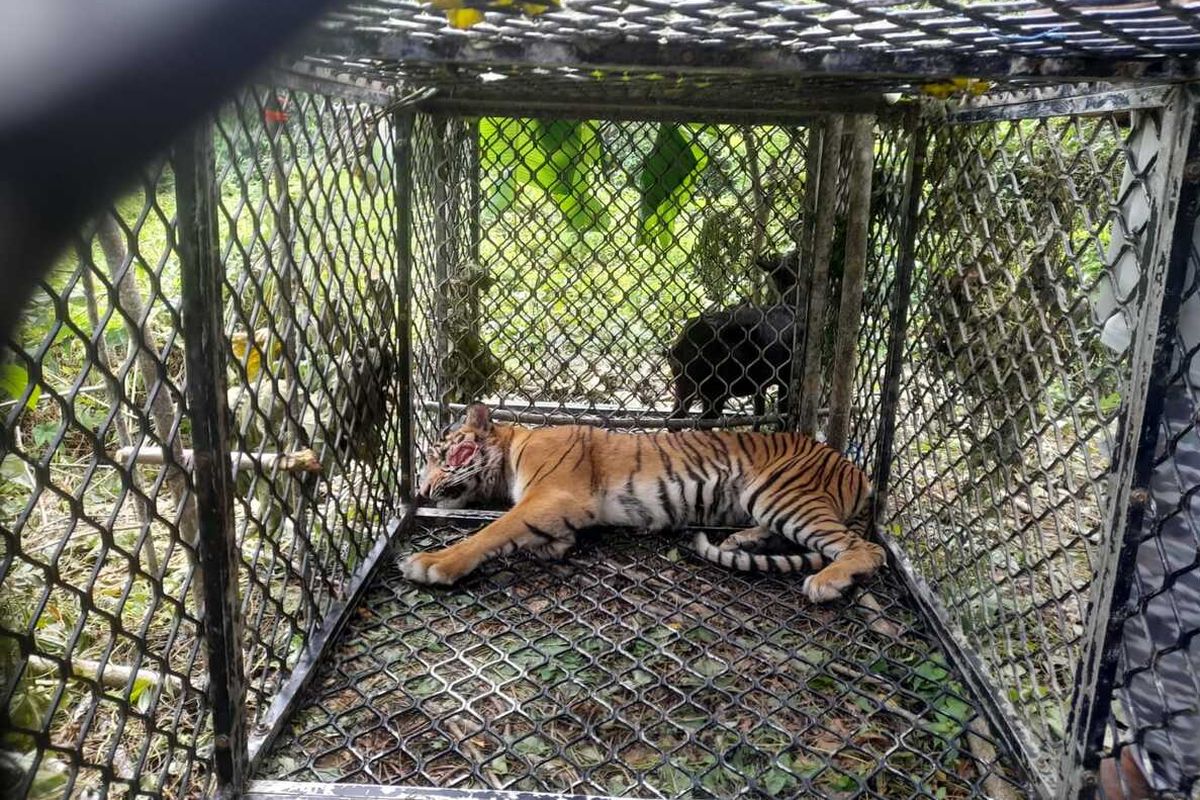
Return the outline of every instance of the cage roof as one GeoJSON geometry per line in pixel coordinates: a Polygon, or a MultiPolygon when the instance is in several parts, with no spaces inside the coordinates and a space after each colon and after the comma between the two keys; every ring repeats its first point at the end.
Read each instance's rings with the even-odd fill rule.
{"type": "Polygon", "coordinates": [[[971,77],[1009,84],[1035,82],[1160,82],[1200,78],[1200,0],[1009,0],[1005,1],[791,0],[562,0],[563,5],[531,16],[510,0],[439,2],[483,10],[482,20],[464,30],[450,25],[446,11],[417,0],[364,0],[344,3],[322,20],[295,67],[310,74],[345,77],[386,89],[402,85],[437,89],[438,102],[460,108],[556,108],[647,104],[699,108],[809,110],[851,110],[877,105],[887,93],[920,91],[920,87],[952,77],[971,77]]]}

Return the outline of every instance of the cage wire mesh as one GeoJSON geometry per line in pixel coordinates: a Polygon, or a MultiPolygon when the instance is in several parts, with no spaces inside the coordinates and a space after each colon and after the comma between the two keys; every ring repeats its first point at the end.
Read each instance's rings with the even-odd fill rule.
{"type": "Polygon", "coordinates": [[[837,63],[835,56],[849,52],[859,56],[857,72],[871,72],[861,66],[864,58],[945,55],[971,56],[982,62],[990,56],[1014,55],[1028,58],[1089,56],[1107,59],[1153,59],[1195,52],[1200,45],[1200,28],[1193,1],[1142,5],[1115,13],[1111,7],[1079,2],[1039,2],[1028,0],[990,7],[957,0],[886,5],[849,0],[805,1],[782,4],[704,0],[684,4],[639,0],[618,4],[597,0],[579,0],[545,8],[539,20],[483,4],[491,13],[468,34],[447,30],[444,14],[417,0],[366,0],[332,12],[321,24],[328,52],[349,59],[394,36],[408,36],[414,54],[444,52],[469,43],[483,47],[499,42],[533,47],[543,43],[576,48],[582,53],[606,46],[670,43],[680,49],[692,47],[712,52],[771,51],[783,55],[803,54],[837,63]]]}
{"type": "Polygon", "coordinates": [[[918,246],[918,264],[901,388],[887,530],[899,541],[963,635],[1049,767],[1061,740],[1080,654],[1083,618],[1094,573],[1093,550],[1103,533],[1110,465],[1123,393],[1129,380],[1128,337],[1145,284],[1138,280],[1157,145],[1144,140],[1160,125],[1160,113],[1146,112],[939,127],[931,144],[918,246]]]}
{"type": "MultiPolygon", "coordinates": [[[[532,423],[586,419],[620,427],[661,428],[675,405],[670,358],[689,323],[702,322],[697,348],[722,335],[729,349],[751,346],[781,351],[764,362],[743,364],[738,353],[727,353],[710,368],[712,387],[689,396],[691,416],[701,416],[706,400],[728,399],[720,411],[730,419],[751,415],[749,393],[736,385],[754,368],[762,373],[751,379],[766,398],[788,385],[795,316],[784,301],[777,279],[794,283],[795,265],[783,257],[794,250],[803,196],[807,130],[793,127],[483,118],[474,125],[439,116],[421,116],[415,128],[414,344],[415,407],[424,411],[417,438],[425,446],[471,401],[481,400],[532,423]],[[479,193],[439,185],[447,178],[462,180],[478,169],[479,193]],[[659,210],[672,191],[689,199],[675,217],[659,210]],[[740,317],[700,317],[741,305],[740,317]],[[470,225],[472,203],[478,203],[478,230],[470,225]]],[[[778,426],[777,412],[761,420],[778,426]]]]}
{"type": "MultiPolygon", "coordinates": [[[[16,796],[65,797],[92,790],[169,798],[208,796],[212,739],[201,632],[200,572],[195,563],[196,509],[191,490],[190,420],[185,402],[174,181],[169,159],[159,160],[137,189],[96,220],[42,285],[4,359],[6,435],[3,463],[3,550],[0,559],[0,697],[13,731],[3,743],[26,773],[16,796]]],[[[396,510],[400,473],[399,421],[386,413],[397,404],[395,217],[391,124],[374,108],[310,94],[257,90],[244,93],[213,120],[221,251],[225,272],[226,359],[236,493],[235,523],[248,697],[244,712],[264,730],[269,704],[396,510]]]]}
{"type": "Polygon", "coordinates": [[[174,175],[167,160],[160,159],[143,174],[136,187],[85,229],[42,283],[4,352],[4,443],[0,489],[0,706],[10,729],[0,747],[26,773],[15,785],[16,796],[67,797],[106,787],[114,793],[146,792],[163,797],[202,796],[210,787],[207,759],[211,738],[201,627],[196,601],[202,578],[195,561],[196,516],[188,468],[188,425],[179,312],[179,264],[174,242],[174,175]],[[118,448],[159,449],[159,464],[131,464],[118,448]]]}
{"type": "MultiPolygon", "coordinates": [[[[514,559],[489,563],[458,592],[411,585],[391,566],[380,575],[262,770],[279,779],[656,797],[739,796],[937,797],[1006,796],[1025,791],[1025,782],[1003,756],[959,679],[905,602],[895,577],[881,576],[870,583],[873,605],[833,609],[804,602],[797,582],[781,577],[755,579],[686,557],[677,540],[640,532],[591,540],[561,563],[514,559]]],[[[412,544],[418,548],[442,546],[477,527],[481,522],[420,520],[412,544]]]]}
{"type": "Polygon", "coordinates": [[[394,514],[399,482],[399,422],[386,411],[396,406],[396,294],[392,144],[391,122],[372,107],[305,93],[258,91],[244,95],[218,119],[220,201],[228,333],[231,341],[228,400],[234,422],[233,450],[248,457],[237,475],[236,535],[248,581],[240,599],[246,624],[249,706],[258,721],[312,634],[394,514]]]}
{"type": "Polygon", "coordinates": [[[1109,755],[1139,763],[1151,788],[1169,796],[1194,797],[1200,788],[1200,614],[1200,427],[1200,357],[1200,227],[1199,223],[1186,243],[1188,264],[1170,374],[1149,489],[1150,511],[1141,531],[1129,607],[1121,611],[1126,615],[1114,707],[1105,744],[1109,755]]]}

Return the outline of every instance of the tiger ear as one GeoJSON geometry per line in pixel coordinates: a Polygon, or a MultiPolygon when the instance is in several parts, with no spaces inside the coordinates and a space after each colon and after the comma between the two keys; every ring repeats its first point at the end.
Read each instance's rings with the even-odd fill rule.
{"type": "Polygon", "coordinates": [[[489,408],[482,404],[473,404],[467,408],[464,423],[465,426],[470,427],[482,433],[487,433],[491,428],[491,413],[489,408]]]}

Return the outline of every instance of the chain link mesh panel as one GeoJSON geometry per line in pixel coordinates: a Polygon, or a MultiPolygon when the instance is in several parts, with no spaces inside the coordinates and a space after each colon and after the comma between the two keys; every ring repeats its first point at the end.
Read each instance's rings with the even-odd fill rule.
{"type": "Polygon", "coordinates": [[[397,312],[393,140],[390,119],[374,107],[297,92],[247,93],[217,118],[219,206],[226,271],[226,317],[230,342],[228,403],[234,422],[233,450],[238,452],[236,530],[245,578],[241,603],[246,622],[249,708],[257,723],[334,601],[342,599],[350,579],[396,512],[399,499],[399,420],[387,412],[396,405],[398,354],[396,347],[397,312]]]}
{"type": "Polygon", "coordinates": [[[106,788],[113,796],[200,797],[210,790],[207,758],[211,744],[201,626],[195,602],[202,578],[195,564],[196,517],[191,488],[179,310],[179,260],[174,245],[174,175],[162,159],[142,175],[136,189],[105,211],[78,239],[43,282],[4,353],[4,436],[0,486],[0,712],[6,731],[0,745],[5,775],[25,773],[10,785],[16,797],[71,797],[106,788]],[[131,451],[158,451],[156,463],[133,463],[131,451]]]}
{"type": "MultiPolygon", "coordinates": [[[[792,343],[801,335],[779,289],[795,283],[794,245],[803,197],[807,131],[795,128],[484,118],[475,126],[440,117],[422,117],[416,129],[414,324],[414,405],[423,412],[418,439],[426,446],[471,401],[483,400],[515,417],[534,423],[586,419],[620,427],[663,427],[682,394],[685,405],[673,416],[717,423],[751,415],[751,395],[776,396],[790,381],[792,343]],[[480,177],[478,195],[454,186],[476,169],[480,177]],[[477,232],[470,223],[473,202],[480,208],[477,232]],[[703,353],[713,357],[711,366],[701,367],[703,353]]],[[[777,412],[760,421],[778,425],[777,412]]]]}
{"type": "MultiPolygon", "coordinates": [[[[412,585],[390,568],[380,575],[293,724],[263,767],[280,779],[664,797],[717,796],[962,797],[1021,793],[1024,785],[1003,761],[964,688],[901,599],[894,578],[881,577],[870,584],[872,604],[833,610],[803,601],[797,582],[782,578],[752,579],[685,556],[671,538],[609,535],[557,564],[521,559],[491,563],[453,593],[412,585]]],[[[425,521],[413,540],[417,548],[442,546],[480,523],[425,521]]]]}
{"type": "Polygon", "coordinates": [[[1034,748],[1050,758],[1061,740],[1081,648],[1082,620],[1095,567],[1090,554],[1103,532],[1110,462],[1129,365],[1126,349],[1140,299],[1139,261],[1150,201],[1147,186],[1157,152],[1141,140],[1160,123],[1156,112],[939,127],[931,141],[909,333],[905,352],[887,528],[907,552],[1030,735],[1034,748]]]}
{"type": "Polygon", "coordinates": [[[307,61],[339,73],[376,78],[388,86],[400,80],[438,88],[467,114],[473,102],[528,109],[536,105],[609,104],[610,108],[667,104],[694,109],[736,108],[751,115],[786,110],[806,111],[858,103],[861,111],[886,92],[917,91],[933,75],[1143,77],[1194,76],[1194,67],[1186,59],[1200,52],[1200,17],[1195,0],[1153,2],[1122,9],[1077,0],[984,4],[953,0],[896,4],[843,0],[766,3],[755,0],[632,0],[620,3],[592,0],[539,4],[466,3],[480,12],[468,31],[447,25],[446,12],[417,0],[365,0],[333,10],[322,22],[307,61]],[[734,65],[754,65],[748,70],[730,69],[734,65]]]}
{"type": "MultiPolygon", "coordinates": [[[[1154,470],[1150,484],[1150,513],[1142,531],[1127,616],[1107,747],[1119,764],[1136,763],[1148,786],[1166,796],[1194,797],[1200,788],[1200,647],[1200,427],[1200,228],[1199,224],[1187,243],[1188,267],[1175,342],[1175,355],[1159,431],[1154,470]]],[[[1110,785],[1128,791],[1142,787],[1138,774],[1125,768],[1120,784],[1110,780],[1110,785]]]]}
{"type": "MultiPolygon", "coordinates": [[[[195,565],[196,513],[190,487],[190,427],[185,400],[173,175],[165,160],[145,175],[139,189],[97,220],[42,285],[4,359],[3,547],[0,556],[0,696],[9,732],[0,746],[17,775],[16,797],[68,797],[95,790],[115,796],[200,797],[211,793],[208,762],[212,744],[198,594],[204,577],[195,565]]],[[[245,621],[249,716],[266,732],[268,706],[397,510],[400,475],[399,421],[385,414],[397,397],[395,226],[391,128],[377,109],[312,95],[256,91],[244,94],[215,118],[221,255],[226,267],[227,361],[236,486],[235,534],[242,561],[239,589],[245,621]]]]}

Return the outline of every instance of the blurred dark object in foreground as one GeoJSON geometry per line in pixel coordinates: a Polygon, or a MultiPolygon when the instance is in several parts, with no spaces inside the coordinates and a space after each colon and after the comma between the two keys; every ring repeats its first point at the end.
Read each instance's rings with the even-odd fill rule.
{"type": "Polygon", "coordinates": [[[329,0],[111,0],[101,3],[79,3],[74,0],[6,0],[0,4],[0,276],[5,284],[0,296],[0,337],[7,339],[34,285],[41,279],[71,232],[101,203],[110,198],[141,163],[165,149],[185,129],[240,84],[329,5],[329,0]]]}

